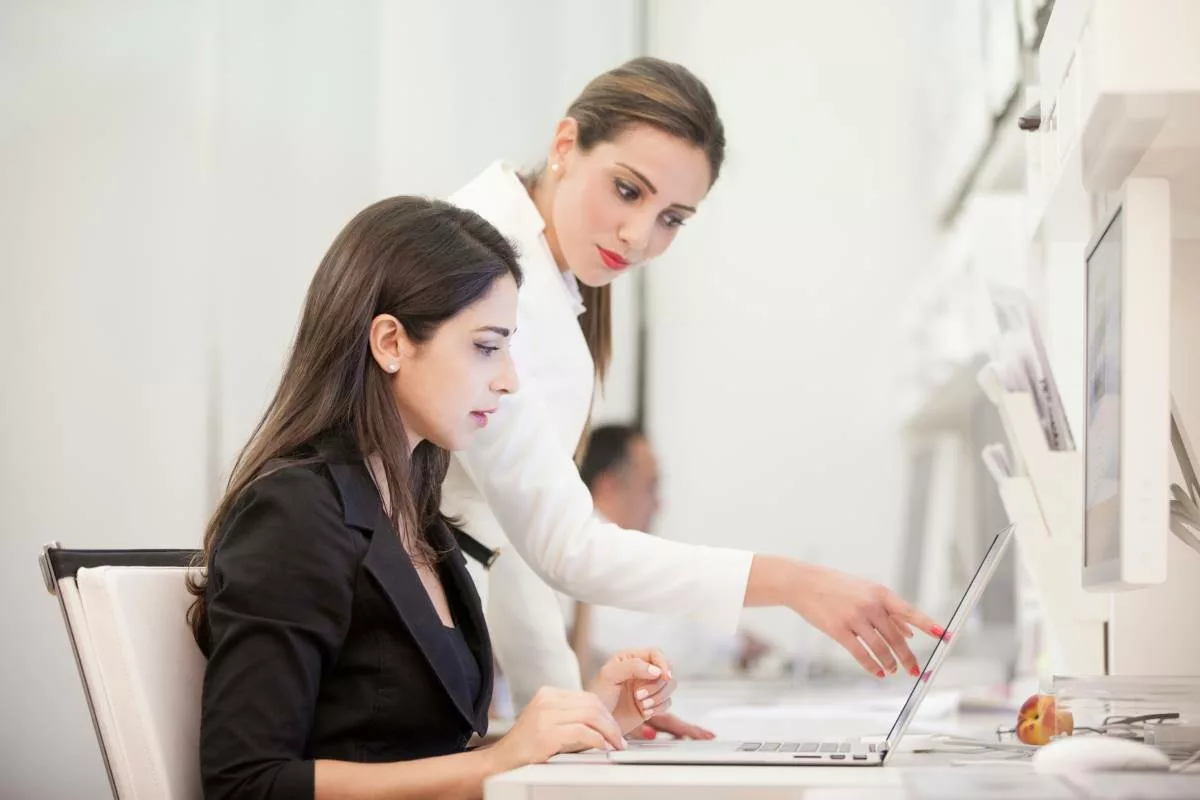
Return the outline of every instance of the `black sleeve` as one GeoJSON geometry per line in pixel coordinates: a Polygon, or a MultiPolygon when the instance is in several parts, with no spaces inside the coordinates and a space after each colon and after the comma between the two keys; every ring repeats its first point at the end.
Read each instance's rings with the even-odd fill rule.
{"type": "Polygon", "coordinates": [[[323,476],[306,467],[288,467],[251,485],[229,516],[212,559],[206,601],[209,630],[209,655],[203,686],[200,750],[202,780],[206,798],[312,798],[314,794],[314,763],[304,757],[323,670],[334,662],[349,626],[357,568],[365,545],[345,522],[333,487],[323,476]]]}

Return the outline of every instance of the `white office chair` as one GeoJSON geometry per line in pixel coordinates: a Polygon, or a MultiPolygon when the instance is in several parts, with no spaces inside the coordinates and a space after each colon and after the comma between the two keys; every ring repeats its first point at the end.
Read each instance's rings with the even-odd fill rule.
{"type": "Polygon", "coordinates": [[[184,617],[191,599],[184,582],[196,551],[182,550],[66,550],[56,543],[46,546],[39,560],[47,589],[59,599],[114,796],[120,800],[166,800],[202,798],[198,748],[201,688],[205,662],[184,617]]]}

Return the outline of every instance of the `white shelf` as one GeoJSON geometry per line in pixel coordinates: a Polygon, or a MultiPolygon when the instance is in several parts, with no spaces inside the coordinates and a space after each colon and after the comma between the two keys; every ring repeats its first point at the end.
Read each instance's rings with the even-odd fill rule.
{"type": "Polygon", "coordinates": [[[1200,48],[1195,44],[1200,27],[1200,4],[1192,0],[1057,0],[1038,58],[1037,93],[1041,99],[1042,123],[1036,135],[1039,166],[1031,177],[1032,233],[1051,241],[1085,241],[1091,236],[1091,210],[1094,197],[1118,189],[1131,174],[1193,181],[1200,158],[1200,48]]]}
{"type": "Polygon", "coordinates": [[[1083,483],[1082,454],[1078,451],[1052,451],[1048,448],[1030,393],[1008,393],[1003,396],[999,411],[1020,476],[998,482],[1000,497],[1015,528],[1018,554],[1040,602],[1050,642],[1054,671],[1064,674],[1103,674],[1105,670],[1105,624],[1109,618],[1111,601],[1108,595],[1085,591],[1082,584],[1083,522],[1083,483]]]}
{"type": "Polygon", "coordinates": [[[1108,618],[1108,600],[1102,596],[1084,592],[1078,572],[1065,566],[1078,563],[1082,547],[1082,540],[1048,532],[1032,482],[1026,478],[1011,478],[999,483],[998,488],[1004,507],[1015,527],[1016,551],[1038,601],[1050,646],[1051,672],[1057,674],[1086,675],[1104,674],[1104,625],[1108,618]]]}
{"type": "Polygon", "coordinates": [[[1078,451],[1053,451],[1048,448],[1032,397],[1029,393],[1005,393],[998,410],[1011,444],[1014,457],[1022,474],[1030,479],[1048,531],[1065,538],[1082,540],[1083,516],[1083,474],[1082,453],[1078,451]]]}

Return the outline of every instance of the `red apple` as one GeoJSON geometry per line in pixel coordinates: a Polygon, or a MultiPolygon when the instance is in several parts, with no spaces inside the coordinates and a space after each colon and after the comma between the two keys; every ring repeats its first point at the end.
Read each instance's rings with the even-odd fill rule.
{"type": "Polygon", "coordinates": [[[1068,711],[1057,710],[1055,698],[1050,695],[1039,694],[1030,697],[1019,709],[1016,732],[1018,739],[1023,743],[1040,746],[1046,744],[1056,735],[1072,735],[1074,726],[1073,715],[1068,711]]]}

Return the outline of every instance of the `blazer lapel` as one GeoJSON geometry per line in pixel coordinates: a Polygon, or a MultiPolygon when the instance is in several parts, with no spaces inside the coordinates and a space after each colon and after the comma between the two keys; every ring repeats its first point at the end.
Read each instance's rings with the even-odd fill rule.
{"type": "Polygon", "coordinates": [[[473,579],[467,569],[465,559],[452,536],[446,535],[444,540],[452,549],[445,560],[443,574],[450,578],[446,583],[447,594],[452,593],[459,599],[459,606],[465,608],[467,618],[458,620],[479,666],[481,675],[481,690],[474,707],[474,729],[482,735],[486,731],[495,677],[493,655],[481,602],[473,579]]]}
{"type": "Polygon", "coordinates": [[[380,521],[375,527],[364,562],[364,566],[388,598],[443,687],[464,719],[475,729],[478,721],[471,701],[460,688],[461,684],[449,677],[461,673],[461,665],[439,617],[408,555],[397,536],[391,530],[391,524],[380,508],[380,521]]]}
{"type": "MultiPolygon", "coordinates": [[[[487,717],[485,704],[482,722],[462,682],[451,677],[460,675],[462,667],[438,615],[409,557],[385,513],[378,492],[363,461],[354,454],[346,454],[327,444],[322,450],[342,498],[345,522],[349,525],[369,532],[370,541],[363,565],[387,598],[464,720],[478,732],[485,732],[487,717]]],[[[491,657],[489,649],[486,665],[481,660],[481,672],[485,677],[481,696],[487,694],[490,702],[491,678],[491,657]]],[[[471,610],[472,624],[476,624],[479,602],[476,594],[473,603],[464,602],[471,610]]],[[[447,594],[464,592],[464,585],[445,587],[447,594]]],[[[464,565],[458,565],[467,578],[467,587],[474,591],[464,565]]],[[[461,560],[461,554],[456,548],[452,557],[461,560]]]]}

